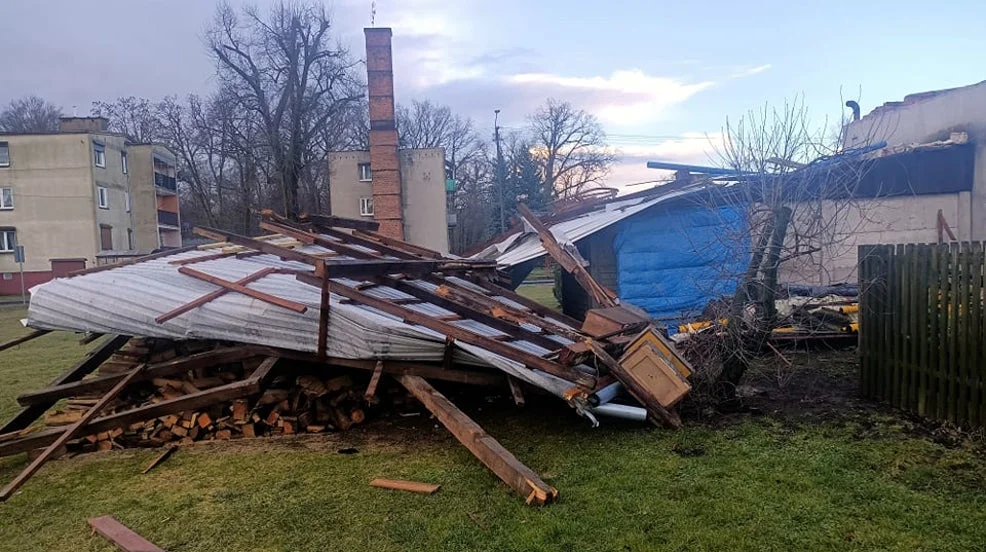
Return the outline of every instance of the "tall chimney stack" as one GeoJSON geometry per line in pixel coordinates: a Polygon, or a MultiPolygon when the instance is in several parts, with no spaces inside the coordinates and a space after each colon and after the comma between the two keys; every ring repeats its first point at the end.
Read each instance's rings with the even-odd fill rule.
{"type": "Polygon", "coordinates": [[[390,28],[365,28],[366,58],[368,85],[370,127],[369,137],[374,219],[380,224],[379,233],[389,237],[404,240],[403,215],[398,149],[398,136],[396,127],[391,40],[392,32],[390,28]]]}

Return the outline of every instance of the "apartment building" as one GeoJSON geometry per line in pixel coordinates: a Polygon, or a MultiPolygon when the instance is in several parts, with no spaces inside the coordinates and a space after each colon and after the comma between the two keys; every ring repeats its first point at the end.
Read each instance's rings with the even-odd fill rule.
{"type": "Polygon", "coordinates": [[[370,126],[369,135],[369,151],[331,152],[327,157],[331,214],[348,218],[368,218],[379,222],[381,234],[442,252],[448,252],[447,182],[445,168],[445,153],[443,148],[400,150],[396,124],[391,42],[393,32],[388,28],[365,28],[370,126]]]}
{"type": "Polygon", "coordinates": [[[16,245],[25,247],[24,284],[29,287],[84,267],[116,262],[148,253],[161,247],[177,247],[181,245],[175,157],[166,147],[155,144],[133,144],[121,135],[106,131],[107,119],[95,117],[68,117],[62,119],[59,132],[43,134],[0,134],[0,295],[19,293],[21,288],[19,268],[13,256],[16,245]]]}

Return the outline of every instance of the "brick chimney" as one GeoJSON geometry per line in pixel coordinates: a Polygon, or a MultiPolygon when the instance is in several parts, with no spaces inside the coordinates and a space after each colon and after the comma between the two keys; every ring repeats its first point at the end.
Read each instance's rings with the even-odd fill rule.
{"type": "Polygon", "coordinates": [[[59,121],[59,132],[66,133],[89,132],[99,132],[106,131],[109,122],[107,118],[101,117],[61,117],[59,121]]]}
{"type": "Polygon", "coordinates": [[[391,42],[392,32],[390,28],[365,28],[366,58],[368,85],[370,127],[369,137],[374,218],[380,224],[379,233],[390,237],[404,240],[403,215],[398,150],[398,136],[396,126],[391,42]]]}

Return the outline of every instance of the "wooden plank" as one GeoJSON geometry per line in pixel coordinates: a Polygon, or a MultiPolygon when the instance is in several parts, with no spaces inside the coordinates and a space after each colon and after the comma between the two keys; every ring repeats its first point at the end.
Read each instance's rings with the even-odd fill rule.
{"type": "MultiPolygon", "coordinates": [[[[190,302],[184,304],[174,309],[155,318],[155,321],[159,324],[163,323],[180,315],[199,307],[220,297],[232,290],[222,286],[221,288],[208,293],[190,302]]],[[[271,274],[279,272],[278,268],[267,267],[234,282],[235,284],[243,286],[263,278],[271,274]]]]}
{"type": "Polygon", "coordinates": [[[907,409],[912,408],[913,388],[912,382],[914,371],[913,345],[916,341],[915,326],[914,322],[916,313],[913,302],[914,254],[914,244],[906,244],[902,267],[902,327],[904,339],[902,353],[901,407],[907,409]]]}
{"type": "Polygon", "coordinates": [[[376,392],[383,370],[383,360],[377,360],[375,368],[371,376],[370,381],[364,394],[364,400],[370,401],[374,399],[376,392]]]}
{"type": "Polygon", "coordinates": [[[591,297],[600,305],[606,307],[616,306],[616,294],[598,283],[578,260],[574,257],[558,243],[548,227],[541,222],[523,203],[518,203],[517,208],[518,212],[537,232],[545,251],[555,259],[565,270],[569,272],[591,297]]]}
{"type": "Polygon", "coordinates": [[[970,309],[972,320],[969,329],[967,340],[970,347],[971,386],[970,405],[970,424],[980,426],[984,421],[982,414],[983,392],[983,365],[986,360],[982,353],[983,343],[981,339],[982,334],[983,316],[984,264],[986,264],[986,253],[983,242],[973,243],[972,278],[970,289],[970,309]]]}
{"type": "Polygon", "coordinates": [[[518,380],[513,377],[508,375],[506,379],[514,401],[516,406],[525,406],[525,401],[523,391],[518,380]]]}
{"type": "Polygon", "coordinates": [[[165,551],[122,524],[110,515],[87,520],[88,524],[94,531],[107,540],[123,552],[163,552],[165,551]]]}
{"type": "MultiPolygon", "coordinates": [[[[246,380],[240,381],[153,404],[107,415],[93,420],[83,427],[79,435],[83,436],[126,427],[133,423],[188,410],[194,410],[258,393],[262,387],[254,377],[246,380]]],[[[6,441],[0,434],[0,456],[6,456],[46,446],[53,442],[64,432],[64,428],[55,427],[12,440],[6,441]]]]}
{"type": "Polygon", "coordinates": [[[178,446],[173,444],[166,447],[164,451],[157,456],[142,470],[141,474],[146,474],[162,463],[168,458],[177,450],[178,446]]]}
{"type": "Polygon", "coordinates": [[[957,422],[962,425],[968,425],[971,362],[970,364],[968,336],[971,323],[970,309],[971,287],[971,250],[968,242],[961,242],[960,247],[960,264],[961,274],[959,296],[960,310],[958,314],[960,319],[958,338],[959,355],[958,383],[957,422]]]}
{"type": "Polygon", "coordinates": [[[948,378],[948,393],[947,397],[948,407],[947,419],[953,423],[957,423],[959,357],[958,353],[959,323],[960,294],[961,286],[960,253],[958,244],[952,243],[950,247],[950,266],[951,278],[949,298],[949,331],[948,354],[949,359],[948,378]]]}
{"type": "Polygon", "coordinates": [[[540,316],[545,318],[549,317],[563,323],[576,330],[581,326],[582,322],[563,313],[545,306],[533,300],[518,294],[513,291],[477,276],[472,276],[467,279],[473,283],[486,290],[492,294],[505,297],[529,309],[540,316]]]}
{"type": "Polygon", "coordinates": [[[452,403],[423,379],[416,376],[405,375],[398,377],[398,381],[413,395],[468,449],[485,465],[517,493],[525,497],[528,504],[545,504],[555,501],[558,495],[557,490],[543,482],[535,472],[523,464],[519,460],[452,403]]]}
{"type": "Polygon", "coordinates": [[[281,298],[250,288],[238,283],[225,280],[185,266],[178,268],[179,273],[219,286],[228,290],[237,292],[255,299],[287,309],[300,314],[307,312],[307,306],[297,302],[281,298]]]}
{"type": "Polygon", "coordinates": [[[360,231],[358,230],[352,233],[354,236],[368,239],[377,242],[381,245],[390,247],[389,251],[399,251],[416,255],[416,256],[426,258],[440,259],[446,257],[442,253],[417,245],[379,234],[379,233],[371,231],[360,231]]]}
{"type": "Polygon", "coordinates": [[[47,334],[50,333],[50,330],[35,330],[25,335],[21,336],[0,344],[0,351],[8,349],[27,342],[47,334]]]}
{"type": "Polygon", "coordinates": [[[986,424],[986,349],[986,309],[984,304],[986,289],[986,243],[978,243],[977,248],[978,277],[975,298],[979,320],[975,335],[976,351],[976,360],[974,364],[977,368],[977,378],[978,399],[977,403],[978,413],[978,425],[986,424]]]}
{"type": "Polygon", "coordinates": [[[918,342],[917,363],[919,368],[916,392],[917,396],[916,408],[918,413],[923,416],[927,414],[929,370],[929,310],[930,306],[929,297],[929,285],[930,271],[928,246],[922,245],[917,247],[916,271],[916,294],[917,324],[916,335],[918,342]]]}
{"type": "Polygon", "coordinates": [[[92,420],[126,388],[143,369],[142,365],[134,369],[122,380],[108,392],[77,421],[67,428],[32,462],[12,481],[0,491],[0,502],[5,502],[52,457],[54,453],[79,433],[82,428],[92,420]]]}
{"type": "Polygon", "coordinates": [[[940,292],[938,314],[939,339],[938,346],[939,359],[937,368],[938,380],[938,389],[936,397],[937,403],[937,418],[943,420],[947,418],[948,412],[948,364],[949,360],[948,353],[950,312],[949,301],[950,288],[951,256],[948,244],[938,245],[939,271],[939,286],[940,292]]]}
{"type": "MultiPolygon", "coordinates": [[[[252,346],[225,347],[157,363],[148,364],[145,369],[138,377],[138,381],[149,380],[156,378],[164,378],[189,371],[221,364],[237,362],[264,354],[265,348],[252,346]]],[[[30,405],[53,404],[59,400],[106,390],[114,386],[128,374],[117,373],[54,386],[32,392],[25,393],[17,397],[18,403],[26,406],[30,405]]]]}
{"type": "MultiPolygon", "coordinates": [[[[50,386],[60,385],[78,381],[92,372],[129,340],[130,336],[113,336],[90,352],[65,373],[51,382],[50,386]]],[[[58,401],[45,401],[26,406],[0,428],[0,435],[18,431],[28,427],[47,410],[53,406],[58,401]]]]}
{"type": "Polygon", "coordinates": [[[352,219],[330,215],[312,214],[308,214],[307,219],[317,226],[341,228],[347,228],[361,230],[375,231],[379,229],[379,223],[373,220],[361,219],[352,219]]]}
{"type": "Polygon", "coordinates": [[[927,369],[927,379],[926,384],[927,404],[925,410],[925,414],[932,417],[937,416],[938,403],[937,398],[937,393],[939,362],[938,348],[939,342],[940,298],[940,280],[939,247],[935,245],[926,245],[929,266],[927,283],[928,287],[928,329],[926,365],[927,369]]]}
{"type": "Polygon", "coordinates": [[[906,337],[903,331],[904,320],[903,301],[905,294],[904,254],[905,244],[897,245],[893,259],[894,275],[893,290],[894,347],[894,363],[893,384],[891,398],[891,406],[900,407],[902,402],[902,393],[904,370],[904,346],[906,337]]]}
{"type": "Polygon", "coordinates": [[[431,495],[438,491],[441,487],[441,485],[419,482],[402,480],[382,479],[378,478],[371,481],[370,485],[374,487],[395,490],[402,490],[417,493],[431,495]]]}
{"type": "Polygon", "coordinates": [[[322,260],[310,255],[295,250],[252,238],[233,233],[206,227],[197,227],[192,230],[197,234],[213,239],[224,240],[239,245],[251,248],[264,253],[274,255],[285,260],[291,260],[300,262],[314,266],[318,266],[322,260]]]}
{"type": "MultiPolygon", "coordinates": [[[[390,302],[370,296],[337,282],[330,281],[330,288],[332,292],[365,305],[373,307],[398,317],[407,322],[423,326],[463,342],[481,347],[489,351],[524,364],[531,368],[539,369],[572,382],[589,390],[594,386],[595,378],[591,376],[533,354],[424,314],[390,302]]],[[[320,285],[319,281],[310,275],[299,273],[296,278],[311,285],[320,285]]]]}
{"type": "Polygon", "coordinates": [[[624,386],[629,393],[648,411],[648,417],[654,425],[661,424],[670,428],[682,428],[682,423],[677,414],[664,408],[646,389],[642,387],[632,375],[595,340],[589,340],[588,343],[596,356],[624,386]]]}

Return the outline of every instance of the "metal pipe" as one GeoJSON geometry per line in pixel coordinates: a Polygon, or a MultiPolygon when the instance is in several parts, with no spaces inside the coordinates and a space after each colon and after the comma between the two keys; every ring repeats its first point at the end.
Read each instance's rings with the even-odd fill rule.
{"type": "Polygon", "coordinates": [[[696,173],[711,175],[727,176],[731,175],[744,174],[744,172],[729,168],[710,167],[658,161],[649,161],[646,168],[655,169],[660,169],[678,171],[686,171],[696,173]]]}
{"type": "Polygon", "coordinates": [[[597,406],[611,402],[622,390],[624,388],[620,382],[615,382],[601,389],[588,398],[591,405],[597,406]]]}
{"type": "Polygon", "coordinates": [[[589,409],[590,413],[611,417],[618,418],[642,422],[647,420],[647,412],[644,408],[618,404],[611,404],[605,404],[589,409]]]}

